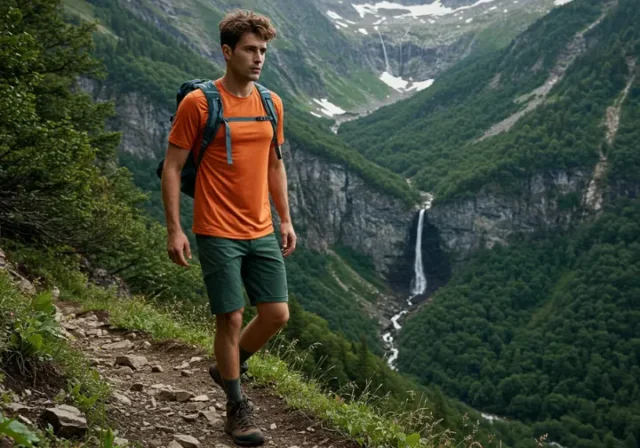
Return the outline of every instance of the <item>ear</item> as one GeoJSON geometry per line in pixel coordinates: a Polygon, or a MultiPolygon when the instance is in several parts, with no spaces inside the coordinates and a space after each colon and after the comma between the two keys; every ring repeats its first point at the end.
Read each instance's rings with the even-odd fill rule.
{"type": "Polygon", "coordinates": [[[226,60],[228,61],[232,57],[233,53],[233,51],[229,45],[225,44],[222,47],[222,52],[225,59],[226,60]]]}

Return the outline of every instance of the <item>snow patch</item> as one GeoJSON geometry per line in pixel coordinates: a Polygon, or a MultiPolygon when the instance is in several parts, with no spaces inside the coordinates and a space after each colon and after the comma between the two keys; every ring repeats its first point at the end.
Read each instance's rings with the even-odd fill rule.
{"type": "Polygon", "coordinates": [[[414,82],[411,87],[406,90],[413,90],[420,91],[425,89],[429,87],[433,84],[435,80],[433,79],[423,81],[419,82],[414,82]]]}
{"type": "Polygon", "coordinates": [[[336,21],[336,24],[341,27],[345,28],[349,28],[349,25],[346,24],[339,21],[336,21]]]}
{"type": "MultiPolygon", "coordinates": [[[[441,0],[437,0],[431,4],[419,5],[403,5],[387,1],[380,2],[373,4],[368,3],[360,4],[352,4],[362,19],[366,14],[375,15],[379,14],[381,10],[400,10],[409,12],[397,17],[411,17],[416,19],[420,16],[441,16],[455,13],[476,7],[482,4],[491,3],[496,0],[479,0],[471,5],[461,7],[454,9],[443,5],[441,0]]],[[[555,0],[558,1],[568,1],[566,0],[555,0]]]]}
{"type": "Polygon", "coordinates": [[[312,111],[311,112],[310,111],[311,115],[316,116],[314,117],[322,118],[322,115],[316,113],[312,111]]]}
{"type": "Polygon", "coordinates": [[[335,105],[331,103],[326,99],[319,100],[314,98],[313,100],[322,107],[321,112],[328,116],[339,115],[346,113],[346,111],[335,105]]]}
{"type": "Polygon", "coordinates": [[[359,32],[364,35],[368,35],[368,34],[367,30],[363,28],[359,28],[358,31],[359,32]]]}
{"type": "Polygon", "coordinates": [[[555,0],[554,3],[555,6],[561,6],[569,3],[573,0],[555,0]]]}
{"type": "Polygon", "coordinates": [[[382,73],[379,79],[391,87],[400,92],[405,90],[408,83],[408,81],[401,79],[403,78],[393,76],[388,72],[386,71],[382,73]]]}
{"type": "Polygon", "coordinates": [[[467,23],[467,24],[472,22],[473,20],[473,18],[470,18],[466,20],[465,23],[467,23]]]}
{"type": "Polygon", "coordinates": [[[425,89],[429,87],[434,83],[433,79],[422,81],[417,81],[417,82],[405,80],[400,77],[393,76],[393,75],[386,71],[380,75],[379,79],[394,89],[399,92],[408,92],[413,90],[420,91],[425,89]]]}
{"type": "Polygon", "coordinates": [[[344,20],[341,16],[333,11],[329,10],[328,12],[327,10],[327,15],[331,18],[337,20],[344,20]]]}

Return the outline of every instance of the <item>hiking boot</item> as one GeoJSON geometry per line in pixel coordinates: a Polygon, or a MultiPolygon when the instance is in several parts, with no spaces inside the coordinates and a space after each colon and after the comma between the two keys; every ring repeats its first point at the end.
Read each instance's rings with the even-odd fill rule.
{"type": "Polygon", "coordinates": [[[253,420],[252,412],[249,408],[247,399],[243,399],[240,403],[231,402],[227,402],[226,409],[226,413],[225,432],[231,436],[236,444],[242,446],[256,446],[264,444],[264,437],[261,431],[255,424],[253,420]]]}
{"type": "MultiPolygon", "coordinates": [[[[226,393],[223,380],[219,371],[216,364],[213,364],[209,369],[209,373],[211,377],[218,386],[226,393]]],[[[253,403],[243,392],[243,399],[247,401],[249,406],[250,412],[253,412],[255,407],[253,403]]],[[[241,375],[245,373],[248,369],[248,364],[244,363],[240,366],[241,375]]]]}

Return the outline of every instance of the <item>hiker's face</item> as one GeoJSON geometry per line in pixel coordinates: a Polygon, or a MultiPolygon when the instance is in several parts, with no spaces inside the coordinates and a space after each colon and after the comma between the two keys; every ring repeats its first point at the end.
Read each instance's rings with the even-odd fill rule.
{"type": "Polygon", "coordinates": [[[225,45],[223,48],[228,69],[232,71],[237,78],[250,81],[258,81],[265,59],[267,48],[267,42],[261,39],[258,35],[251,33],[244,33],[234,50],[225,45]]]}

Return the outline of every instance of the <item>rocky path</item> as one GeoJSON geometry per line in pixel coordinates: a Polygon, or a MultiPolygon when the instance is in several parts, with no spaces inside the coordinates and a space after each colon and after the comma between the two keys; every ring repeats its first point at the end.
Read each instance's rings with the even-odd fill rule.
{"type": "MultiPolygon", "coordinates": [[[[188,346],[174,342],[152,343],[138,332],[118,330],[111,326],[106,312],[81,313],[79,305],[67,302],[56,302],[63,315],[61,324],[72,337],[74,346],[86,353],[100,373],[112,386],[114,393],[108,405],[108,416],[121,444],[127,442],[132,446],[184,448],[200,447],[229,448],[234,446],[232,439],[223,430],[225,411],[225,396],[207,374],[211,359],[188,346]]],[[[356,444],[321,426],[318,422],[297,411],[287,410],[283,401],[269,394],[268,390],[244,381],[244,389],[256,406],[255,414],[257,422],[265,434],[265,446],[292,448],[356,448],[356,444]]],[[[29,422],[40,417],[46,409],[54,406],[51,401],[50,393],[33,391],[22,392],[8,410],[9,414],[29,422]]]]}

